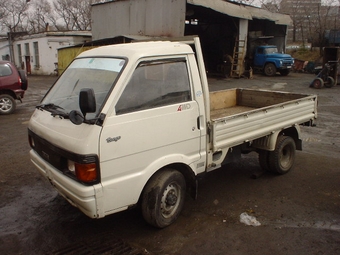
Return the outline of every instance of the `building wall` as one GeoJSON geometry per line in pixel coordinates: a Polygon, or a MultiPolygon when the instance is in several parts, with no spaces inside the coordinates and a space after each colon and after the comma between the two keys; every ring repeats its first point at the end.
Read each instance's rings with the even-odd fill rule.
{"type": "Polygon", "coordinates": [[[9,60],[10,58],[10,56],[9,43],[7,38],[1,38],[0,41],[0,60],[9,60]]]}
{"type": "Polygon", "coordinates": [[[88,41],[92,37],[82,36],[49,36],[48,34],[42,33],[43,34],[29,35],[14,39],[16,40],[13,43],[13,51],[14,55],[12,59],[16,66],[26,70],[28,74],[41,75],[51,75],[56,74],[56,70],[58,61],[58,49],[82,43],[87,40],[88,41]]]}
{"type": "Polygon", "coordinates": [[[138,0],[125,0],[121,1],[115,1],[93,5],[91,14],[93,22],[92,25],[92,32],[93,40],[96,40],[113,37],[121,35],[137,35],[160,36],[166,36],[175,37],[184,35],[186,0],[146,0],[142,1],[138,0]]]}

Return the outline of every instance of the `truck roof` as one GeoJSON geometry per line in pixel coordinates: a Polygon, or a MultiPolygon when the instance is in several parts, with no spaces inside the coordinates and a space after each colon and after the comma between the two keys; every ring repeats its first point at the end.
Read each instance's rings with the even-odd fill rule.
{"type": "Polygon", "coordinates": [[[189,45],[184,43],[177,42],[161,41],[149,41],[147,42],[142,42],[121,44],[117,44],[113,45],[103,46],[86,51],[80,54],[77,58],[84,57],[104,56],[107,57],[118,57],[137,58],[153,56],[169,55],[173,55],[193,53],[193,51],[189,45]]]}

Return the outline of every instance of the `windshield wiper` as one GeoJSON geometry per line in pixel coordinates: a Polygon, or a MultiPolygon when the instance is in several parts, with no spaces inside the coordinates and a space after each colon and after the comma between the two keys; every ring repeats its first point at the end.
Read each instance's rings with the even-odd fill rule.
{"type": "Polygon", "coordinates": [[[65,109],[61,107],[52,103],[47,103],[49,104],[41,104],[36,106],[37,109],[47,110],[54,109],[65,109]]]}
{"type": "Polygon", "coordinates": [[[38,109],[42,110],[46,110],[50,112],[53,117],[58,116],[59,116],[66,119],[69,118],[69,114],[67,112],[63,111],[65,109],[61,107],[52,103],[47,103],[49,104],[41,104],[35,107],[38,109]]]}

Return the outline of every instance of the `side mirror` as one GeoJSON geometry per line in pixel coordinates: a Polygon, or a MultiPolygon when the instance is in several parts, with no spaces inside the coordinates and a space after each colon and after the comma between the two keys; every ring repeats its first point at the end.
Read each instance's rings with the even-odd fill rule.
{"type": "Polygon", "coordinates": [[[96,102],[94,93],[93,89],[85,88],[86,89],[81,89],[79,96],[79,106],[82,113],[82,115],[79,111],[75,110],[72,110],[69,114],[69,118],[72,123],[78,125],[82,124],[86,119],[86,114],[88,113],[92,113],[96,111],[96,102]]]}
{"type": "Polygon", "coordinates": [[[85,89],[81,89],[79,96],[79,103],[80,109],[85,119],[86,114],[88,113],[92,113],[96,111],[96,102],[94,92],[94,90],[89,88],[83,88],[85,89]]]}

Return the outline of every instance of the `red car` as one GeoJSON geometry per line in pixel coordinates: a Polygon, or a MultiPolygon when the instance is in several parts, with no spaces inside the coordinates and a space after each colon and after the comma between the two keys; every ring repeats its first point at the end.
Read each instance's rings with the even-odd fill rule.
{"type": "Polygon", "coordinates": [[[28,85],[27,76],[24,70],[18,70],[12,62],[6,61],[0,61],[0,114],[11,114],[16,108],[16,100],[21,100],[24,96],[25,90],[27,90],[28,85]]]}

